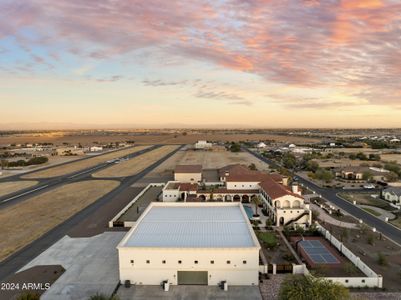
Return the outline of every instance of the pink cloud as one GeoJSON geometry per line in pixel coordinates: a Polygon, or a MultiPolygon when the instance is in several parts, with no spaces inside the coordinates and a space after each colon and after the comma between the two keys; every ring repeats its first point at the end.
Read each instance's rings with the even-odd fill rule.
{"type": "MultiPolygon", "coordinates": [[[[200,1],[164,1],[160,0],[136,1],[124,1],[33,0],[8,2],[0,5],[0,37],[13,36],[21,39],[20,30],[24,28],[34,29],[41,38],[40,42],[51,48],[55,44],[76,56],[104,60],[141,49],[154,49],[167,57],[172,54],[199,61],[204,61],[235,71],[252,73],[277,83],[311,87],[345,87],[366,98],[372,103],[379,103],[375,95],[381,96],[380,88],[385,89],[388,96],[382,102],[392,104],[398,95],[401,84],[400,61],[401,4],[378,0],[309,1],[255,0],[244,1],[236,0],[218,2],[200,1]]],[[[25,41],[28,45],[33,41],[25,41]]]]}

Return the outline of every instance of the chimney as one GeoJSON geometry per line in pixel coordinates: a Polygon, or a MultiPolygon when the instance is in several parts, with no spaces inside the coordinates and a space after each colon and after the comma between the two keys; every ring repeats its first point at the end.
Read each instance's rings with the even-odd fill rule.
{"type": "Polygon", "coordinates": [[[292,192],[296,194],[301,195],[301,191],[300,191],[298,183],[292,183],[292,192]]]}

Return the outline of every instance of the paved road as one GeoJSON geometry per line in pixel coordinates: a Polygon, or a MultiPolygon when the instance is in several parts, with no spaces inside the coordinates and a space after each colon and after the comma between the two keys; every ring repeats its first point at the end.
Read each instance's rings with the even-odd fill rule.
{"type": "Polygon", "coordinates": [[[79,223],[83,222],[90,217],[100,208],[104,205],[110,202],[113,198],[117,196],[134,183],[143,177],[157,167],[183,147],[182,146],[171,152],[141,172],[133,176],[122,178],[120,186],[76,214],[51,230],[41,237],[12,255],[0,263],[0,281],[5,281],[17,271],[68,233],[73,228],[79,225],[79,223]]]}
{"type": "MultiPolygon", "coordinates": [[[[340,190],[336,189],[332,189],[324,188],[318,186],[312,182],[304,178],[297,176],[297,181],[319,194],[324,198],[343,210],[357,218],[364,220],[362,221],[372,227],[375,227],[378,232],[380,232],[395,242],[401,245],[401,230],[392,225],[385,222],[366,212],[358,207],[347,201],[337,196],[337,194],[340,190]]],[[[267,158],[246,148],[243,149],[247,151],[259,159],[272,166],[278,167],[277,163],[267,158]]],[[[349,190],[345,190],[348,192],[349,190]]]]}
{"type": "MultiPolygon", "coordinates": [[[[51,178],[37,179],[40,183],[38,185],[31,187],[0,197],[0,208],[14,204],[18,202],[23,201],[33,196],[55,188],[65,184],[80,181],[87,179],[96,179],[91,177],[91,174],[96,171],[103,169],[111,165],[112,163],[105,162],[94,166],[61,176],[51,178]]],[[[160,147],[162,145],[155,145],[153,146],[142,150],[128,155],[122,156],[119,158],[126,158],[130,159],[143,154],[156,148],[160,147]]],[[[12,181],[25,180],[20,178],[28,173],[23,173],[25,174],[16,175],[11,178],[7,178],[7,181],[12,181]]],[[[49,168],[44,168],[30,173],[41,171],[49,168]]],[[[64,163],[60,165],[65,165],[69,163],[73,163],[77,161],[73,161],[71,162],[64,163]]],[[[29,179],[32,180],[37,180],[35,179],[29,179]]],[[[84,158],[83,160],[89,158],[84,158]]],[[[119,180],[118,178],[114,180],[119,180]]]]}

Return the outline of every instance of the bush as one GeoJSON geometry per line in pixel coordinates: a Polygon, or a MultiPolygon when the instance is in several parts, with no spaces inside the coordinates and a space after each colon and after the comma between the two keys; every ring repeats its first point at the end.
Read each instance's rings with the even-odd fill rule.
{"type": "Polygon", "coordinates": [[[324,279],[319,278],[315,278],[311,276],[295,275],[288,275],[283,282],[280,289],[279,296],[279,300],[307,300],[311,299],[316,300],[342,300],[349,299],[349,290],[342,285],[338,283],[334,283],[324,279]]]}
{"type": "Polygon", "coordinates": [[[377,258],[377,263],[382,266],[388,265],[387,264],[387,260],[383,253],[379,252],[378,251],[377,258]]]}
{"type": "Polygon", "coordinates": [[[25,293],[17,297],[17,300],[38,300],[40,299],[40,295],[38,293],[32,292],[28,292],[26,293],[25,293]]]}

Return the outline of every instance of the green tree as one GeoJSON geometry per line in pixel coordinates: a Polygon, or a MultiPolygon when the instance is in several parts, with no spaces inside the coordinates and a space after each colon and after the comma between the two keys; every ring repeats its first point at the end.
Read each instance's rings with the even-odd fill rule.
{"type": "Polygon", "coordinates": [[[296,167],[297,161],[295,155],[291,153],[287,153],[283,155],[282,162],[285,168],[292,169],[294,169],[296,167]]]}
{"type": "Polygon", "coordinates": [[[251,170],[252,170],[256,171],[257,169],[256,165],[253,163],[252,163],[247,167],[251,170]]]}
{"type": "Polygon", "coordinates": [[[315,176],[315,178],[321,180],[325,181],[326,182],[331,182],[334,178],[334,176],[332,172],[331,171],[320,168],[316,171],[315,176]]]}
{"type": "Polygon", "coordinates": [[[324,279],[320,278],[316,278],[309,275],[308,276],[298,275],[288,275],[283,282],[280,289],[279,296],[279,300],[341,300],[350,299],[349,290],[342,285],[338,283],[334,283],[324,279]]]}
{"type": "Polygon", "coordinates": [[[356,154],[356,158],[360,160],[368,160],[368,157],[363,152],[359,152],[356,154]]]}
{"type": "Polygon", "coordinates": [[[233,152],[240,152],[241,148],[240,144],[238,143],[232,143],[230,146],[230,151],[233,152]]]}
{"type": "Polygon", "coordinates": [[[401,169],[397,162],[395,161],[391,161],[393,162],[389,162],[385,164],[384,168],[389,171],[396,173],[400,178],[401,174],[401,169]]]}
{"type": "Polygon", "coordinates": [[[381,159],[380,155],[378,154],[369,154],[369,160],[376,161],[380,161],[381,159]]]}
{"type": "Polygon", "coordinates": [[[373,174],[369,171],[365,171],[364,173],[363,171],[362,179],[367,181],[372,179],[373,178],[373,174]]]}
{"type": "Polygon", "coordinates": [[[261,199],[259,195],[256,195],[258,196],[252,197],[251,201],[254,203],[255,207],[255,214],[258,215],[258,206],[262,203],[261,199]]]}
{"type": "Polygon", "coordinates": [[[319,169],[319,165],[318,162],[311,160],[306,163],[306,169],[309,171],[315,172],[319,169]]]}
{"type": "Polygon", "coordinates": [[[386,181],[391,182],[396,182],[399,178],[399,176],[394,172],[391,171],[385,175],[386,181]]]}

